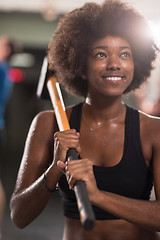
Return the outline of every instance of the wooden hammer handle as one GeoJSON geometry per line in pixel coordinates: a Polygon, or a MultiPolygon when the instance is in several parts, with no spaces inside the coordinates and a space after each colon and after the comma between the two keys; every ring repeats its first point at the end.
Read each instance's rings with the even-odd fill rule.
{"type": "MultiPolygon", "coordinates": [[[[74,187],[74,190],[77,201],[78,208],[79,210],[81,223],[85,230],[92,230],[95,224],[95,216],[91,205],[89,200],[87,191],[85,183],[83,181],[79,180],[80,181],[77,181],[74,187]]],[[[51,100],[55,113],[57,121],[60,131],[62,131],[70,129],[67,116],[65,110],[65,108],[60,90],[59,85],[56,78],[54,76],[49,78],[47,82],[47,86],[50,96],[51,100]]],[[[69,149],[67,155],[67,160],[77,160],[78,158],[77,154],[75,149],[69,149]]]]}
{"type": "Polygon", "coordinates": [[[68,119],[66,115],[65,108],[62,97],[60,90],[59,83],[58,83],[56,78],[54,77],[50,77],[47,82],[47,86],[50,96],[51,100],[55,113],[55,115],[57,120],[58,126],[60,131],[62,131],[70,129],[69,122],[68,124],[68,119]]]}

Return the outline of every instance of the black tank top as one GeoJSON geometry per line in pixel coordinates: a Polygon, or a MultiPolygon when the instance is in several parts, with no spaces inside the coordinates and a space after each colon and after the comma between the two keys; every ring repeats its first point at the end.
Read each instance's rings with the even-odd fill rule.
{"type": "MultiPolygon", "coordinates": [[[[139,112],[136,110],[126,106],[127,108],[125,122],[125,131],[124,150],[122,158],[120,162],[116,165],[112,167],[107,167],[93,166],[95,176],[97,183],[98,188],[101,190],[110,192],[131,198],[145,200],[149,200],[151,191],[153,184],[153,177],[151,172],[147,166],[143,155],[141,146],[140,137],[140,131],[139,112]]],[[[60,194],[62,198],[62,202],[65,216],[70,218],[79,219],[79,214],[78,210],[75,196],[74,191],[69,189],[68,186],[65,175],[63,175],[59,182],[59,188],[60,194]]],[[[79,133],[80,127],[82,104],[82,102],[73,108],[72,113],[70,119],[70,127],[76,129],[79,133]]],[[[97,220],[105,220],[118,219],[118,217],[114,216],[98,207],[92,206],[97,220]]]]}

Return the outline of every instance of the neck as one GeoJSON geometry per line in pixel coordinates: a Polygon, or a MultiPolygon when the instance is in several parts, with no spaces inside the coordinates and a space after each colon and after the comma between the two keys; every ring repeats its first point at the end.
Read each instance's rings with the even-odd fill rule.
{"type": "Polygon", "coordinates": [[[84,106],[83,111],[84,109],[84,115],[88,118],[92,119],[96,122],[99,123],[105,120],[105,121],[109,120],[107,121],[113,120],[117,118],[124,113],[125,108],[123,103],[122,102],[122,96],[114,97],[105,97],[104,99],[100,98],[92,98],[88,96],[87,97],[84,106]]]}

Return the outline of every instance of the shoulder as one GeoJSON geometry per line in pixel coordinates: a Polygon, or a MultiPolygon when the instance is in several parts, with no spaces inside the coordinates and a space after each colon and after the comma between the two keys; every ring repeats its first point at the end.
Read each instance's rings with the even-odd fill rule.
{"type": "Polygon", "coordinates": [[[141,124],[149,127],[156,127],[160,126],[160,117],[154,116],[148,114],[143,112],[143,111],[138,110],[140,116],[140,120],[141,124]]]}
{"type": "Polygon", "coordinates": [[[43,138],[44,140],[45,135],[49,137],[52,134],[58,130],[58,129],[55,116],[54,111],[41,111],[43,112],[39,112],[33,119],[30,127],[29,134],[33,136],[39,136],[39,138],[43,138]]]}
{"type": "Polygon", "coordinates": [[[158,117],[147,114],[139,110],[140,120],[140,127],[142,131],[142,133],[146,135],[146,137],[148,136],[152,142],[153,143],[158,140],[159,142],[160,138],[160,118],[158,117]]]}
{"type": "Polygon", "coordinates": [[[38,113],[37,114],[34,118],[34,119],[39,120],[43,120],[47,119],[45,120],[52,118],[54,118],[55,114],[53,110],[44,110],[46,111],[42,111],[38,113]]]}
{"type": "Polygon", "coordinates": [[[41,124],[45,125],[50,124],[54,124],[55,120],[56,122],[54,111],[50,110],[52,111],[44,111],[40,112],[34,117],[33,122],[35,124],[41,124]]]}
{"type": "MultiPolygon", "coordinates": [[[[47,110],[45,111],[39,112],[33,119],[31,126],[31,129],[35,131],[37,129],[39,131],[44,131],[45,129],[45,132],[50,132],[55,133],[53,132],[59,131],[55,114],[54,110],[47,110]]],[[[66,114],[68,119],[69,119],[73,108],[73,106],[70,106],[70,107],[66,109],[66,114]]]]}
{"type": "MultiPolygon", "coordinates": [[[[49,110],[47,111],[43,111],[38,113],[34,118],[31,125],[32,130],[38,129],[38,131],[44,131],[45,129],[45,132],[50,132],[54,133],[54,132],[58,131],[58,127],[56,119],[55,112],[53,110],[49,110]]],[[[73,108],[74,108],[80,104],[76,104],[78,105],[74,105],[70,106],[66,109],[66,114],[69,121],[73,108]]]]}

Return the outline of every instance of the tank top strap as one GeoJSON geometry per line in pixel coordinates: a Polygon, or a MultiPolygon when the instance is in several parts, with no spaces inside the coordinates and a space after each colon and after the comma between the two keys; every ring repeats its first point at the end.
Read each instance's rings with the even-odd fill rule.
{"type": "Polygon", "coordinates": [[[138,110],[135,109],[128,106],[127,107],[127,117],[128,121],[126,121],[126,132],[128,136],[128,148],[129,146],[128,150],[130,151],[132,147],[136,148],[138,154],[139,152],[141,159],[145,159],[144,158],[142,151],[140,136],[140,123],[139,114],[138,110]]]}
{"type": "Polygon", "coordinates": [[[83,102],[82,102],[77,105],[73,107],[70,118],[69,122],[71,130],[72,129],[76,129],[78,133],[80,131],[80,127],[81,117],[83,102]]]}

